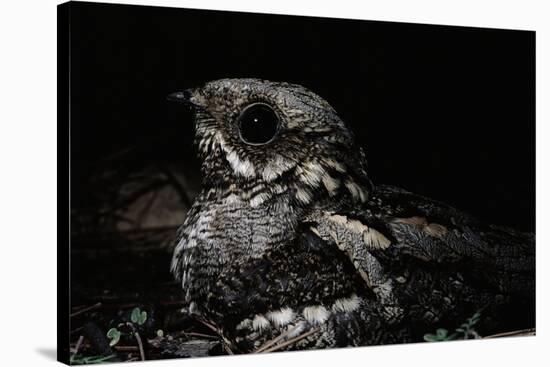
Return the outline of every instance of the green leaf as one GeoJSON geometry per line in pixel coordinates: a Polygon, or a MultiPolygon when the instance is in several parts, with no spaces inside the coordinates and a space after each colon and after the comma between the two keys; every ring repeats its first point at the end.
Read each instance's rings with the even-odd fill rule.
{"type": "Polygon", "coordinates": [[[136,324],[141,325],[142,325],[146,322],[147,318],[147,312],[145,311],[141,311],[139,307],[137,307],[132,310],[131,317],[131,321],[136,324]]]}
{"type": "Polygon", "coordinates": [[[437,336],[440,340],[444,340],[447,336],[448,335],[448,331],[446,329],[440,328],[436,330],[436,334],[437,336]]]}
{"type": "Polygon", "coordinates": [[[145,311],[143,311],[139,314],[137,322],[139,325],[143,325],[146,322],[147,318],[147,312],[145,311]]]}
{"type": "Polygon", "coordinates": [[[112,328],[108,330],[107,334],[106,334],[108,338],[110,338],[114,337],[114,336],[118,331],[118,329],[116,328],[112,328]]]}
{"type": "Polygon", "coordinates": [[[111,340],[109,344],[111,347],[115,345],[119,342],[121,334],[121,332],[116,328],[111,328],[107,333],[107,337],[111,340]]]}
{"type": "Polygon", "coordinates": [[[133,309],[131,315],[131,320],[133,323],[137,323],[140,317],[140,315],[141,311],[139,307],[137,307],[133,309]]]}
{"type": "Polygon", "coordinates": [[[436,336],[432,334],[425,334],[423,337],[425,341],[430,342],[435,341],[436,336]]]}

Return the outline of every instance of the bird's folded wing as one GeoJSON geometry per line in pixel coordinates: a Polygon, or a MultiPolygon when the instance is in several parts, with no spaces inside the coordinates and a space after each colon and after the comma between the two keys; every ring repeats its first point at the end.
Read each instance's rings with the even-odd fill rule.
{"type": "Polygon", "coordinates": [[[321,209],[310,214],[307,219],[310,230],[325,242],[334,244],[347,255],[369,288],[373,290],[391,317],[397,318],[400,310],[394,289],[399,286],[399,270],[395,265],[413,259],[425,264],[425,268],[418,271],[427,271],[434,266],[443,267],[452,264],[460,264],[474,272],[482,272],[474,275],[481,278],[503,292],[530,291],[535,284],[528,279],[534,279],[534,235],[521,233],[505,228],[494,226],[484,226],[474,218],[447,205],[403,190],[390,187],[379,187],[365,208],[335,212],[321,209]],[[388,266],[389,261],[394,265],[388,266]]]}
{"type": "MultiPolygon", "coordinates": [[[[370,211],[371,217],[364,215],[365,221],[374,223],[379,220],[381,226],[387,230],[396,250],[429,262],[442,264],[458,262],[486,267],[487,273],[492,272],[500,277],[505,273],[513,275],[521,273],[534,273],[535,265],[535,235],[531,233],[523,233],[510,228],[482,223],[473,217],[446,204],[402,190],[382,185],[373,198],[377,205],[383,203],[382,207],[390,208],[385,213],[370,211]]],[[[514,288],[514,284],[504,284],[501,278],[499,287],[510,287],[514,288]]]]}

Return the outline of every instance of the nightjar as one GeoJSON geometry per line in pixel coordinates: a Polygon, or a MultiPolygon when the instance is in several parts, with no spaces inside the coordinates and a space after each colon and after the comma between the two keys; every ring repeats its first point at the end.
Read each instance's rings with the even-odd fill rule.
{"type": "Polygon", "coordinates": [[[210,82],[201,87],[172,94],[169,98],[190,105],[195,113],[196,144],[202,164],[203,186],[178,233],[171,269],[181,283],[189,312],[211,321],[232,351],[241,352],[319,348],[422,341],[423,335],[441,326],[451,329],[479,311],[482,315],[476,330],[485,334],[510,328],[532,326],[534,322],[534,235],[485,224],[443,203],[393,187],[373,185],[369,178],[365,156],[352,134],[333,108],[322,98],[300,85],[255,79],[223,79],[210,82]]]}

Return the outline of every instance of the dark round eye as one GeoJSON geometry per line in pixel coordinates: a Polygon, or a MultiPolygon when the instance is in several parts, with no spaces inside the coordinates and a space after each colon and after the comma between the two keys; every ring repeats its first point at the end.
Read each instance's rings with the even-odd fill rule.
{"type": "Polygon", "coordinates": [[[279,120],[276,114],[271,107],[263,103],[255,103],[245,108],[241,113],[238,120],[239,134],[242,141],[248,144],[255,145],[261,145],[266,144],[273,140],[273,139],[277,133],[279,125],[279,120]]]}

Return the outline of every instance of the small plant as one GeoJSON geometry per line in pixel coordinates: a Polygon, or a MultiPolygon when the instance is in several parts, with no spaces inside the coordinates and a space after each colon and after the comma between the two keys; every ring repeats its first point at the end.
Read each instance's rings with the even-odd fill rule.
{"type": "Polygon", "coordinates": [[[428,334],[430,333],[424,335],[424,340],[429,342],[444,341],[457,340],[462,339],[466,339],[479,338],[479,334],[474,330],[474,326],[477,324],[481,317],[481,312],[477,312],[471,317],[451,334],[450,335],[448,329],[441,328],[437,329],[435,334],[428,334]]]}
{"type": "Polygon", "coordinates": [[[133,336],[136,340],[138,344],[141,357],[142,360],[145,360],[143,345],[141,338],[137,329],[137,326],[143,325],[147,320],[147,312],[141,310],[138,306],[132,310],[130,317],[131,322],[119,323],[116,327],[109,329],[106,335],[110,340],[109,344],[111,347],[116,345],[119,342],[122,335],[129,335],[133,336]]]}
{"type": "Polygon", "coordinates": [[[453,334],[449,335],[448,330],[443,328],[438,328],[440,329],[437,329],[435,334],[425,334],[424,336],[424,340],[430,342],[442,341],[455,340],[456,334],[453,334]]]}
{"type": "Polygon", "coordinates": [[[470,339],[470,337],[475,338],[479,338],[479,334],[474,330],[474,326],[477,324],[481,317],[481,312],[477,312],[458,328],[457,327],[456,332],[462,334],[464,340],[465,339],[470,339]]]}

